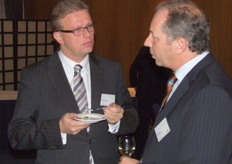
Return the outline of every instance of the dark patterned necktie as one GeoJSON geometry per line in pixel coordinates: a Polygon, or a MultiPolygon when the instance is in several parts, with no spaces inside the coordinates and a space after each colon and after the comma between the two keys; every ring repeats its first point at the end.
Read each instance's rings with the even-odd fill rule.
{"type": "Polygon", "coordinates": [[[177,80],[176,76],[175,75],[174,73],[169,79],[167,85],[166,90],[166,94],[162,102],[161,108],[163,108],[163,107],[166,103],[168,99],[170,92],[171,92],[174,85],[177,80]]]}
{"type": "Polygon", "coordinates": [[[84,113],[87,106],[88,108],[88,104],[86,90],[85,85],[83,79],[81,75],[81,71],[82,67],[81,65],[75,65],[74,70],[74,79],[73,84],[74,88],[73,89],[74,95],[78,105],[79,109],[82,114],[83,111],[84,113]]]}

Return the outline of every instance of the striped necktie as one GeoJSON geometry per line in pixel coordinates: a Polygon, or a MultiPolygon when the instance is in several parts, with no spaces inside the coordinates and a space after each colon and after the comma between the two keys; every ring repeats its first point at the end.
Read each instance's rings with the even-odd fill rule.
{"type": "Polygon", "coordinates": [[[166,94],[162,102],[161,108],[163,108],[163,107],[166,103],[168,99],[170,92],[171,92],[174,85],[177,80],[176,76],[175,75],[174,73],[169,79],[167,85],[166,90],[166,94]]]}
{"type": "MultiPolygon", "coordinates": [[[[85,109],[87,108],[85,107],[88,107],[88,104],[86,90],[85,85],[83,79],[81,75],[81,71],[82,67],[81,65],[75,65],[74,70],[74,79],[73,84],[74,88],[73,89],[74,95],[76,99],[77,103],[79,107],[79,109],[81,113],[85,113],[89,111],[85,109]]],[[[89,160],[89,164],[93,164],[93,160],[91,151],[90,150],[89,160]]],[[[87,130],[88,132],[88,129],[87,130]]]]}
{"type": "Polygon", "coordinates": [[[81,75],[81,71],[82,67],[81,65],[75,65],[74,69],[74,73],[73,88],[73,92],[78,105],[79,109],[81,113],[86,112],[87,110],[85,111],[86,107],[88,107],[88,104],[86,90],[85,85],[83,79],[81,75]]]}

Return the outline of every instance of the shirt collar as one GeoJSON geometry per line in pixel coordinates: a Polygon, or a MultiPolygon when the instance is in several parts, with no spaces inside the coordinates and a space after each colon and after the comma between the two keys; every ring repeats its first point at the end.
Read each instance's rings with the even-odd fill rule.
{"type": "Polygon", "coordinates": [[[57,52],[59,53],[58,54],[63,65],[65,69],[65,71],[70,72],[70,71],[73,72],[74,66],[78,64],[80,64],[83,68],[81,69],[85,72],[89,72],[90,68],[89,70],[89,54],[87,54],[85,58],[79,63],[77,63],[66,56],[65,56],[61,50],[57,52]]]}
{"type": "Polygon", "coordinates": [[[186,63],[178,69],[175,73],[176,76],[179,82],[181,82],[186,75],[190,72],[195,65],[201,61],[204,57],[208,55],[209,51],[207,51],[203,52],[204,53],[198,55],[186,63]]]}

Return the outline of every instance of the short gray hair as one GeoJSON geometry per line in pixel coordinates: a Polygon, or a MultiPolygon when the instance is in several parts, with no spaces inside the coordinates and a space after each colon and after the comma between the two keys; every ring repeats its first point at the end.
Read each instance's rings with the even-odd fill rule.
{"type": "Polygon", "coordinates": [[[209,23],[202,9],[200,8],[194,3],[189,0],[167,0],[158,5],[156,11],[163,10],[163,9],[168,10],[169,14],[167,19],[163,25],[163,32],[167,34],[169,41],[171,41],[179,37],[182,37],[189,41],[189,48],[192,52],[196,52],[201,53],[209,49],[210,42],[209,39],[210,28],[209,23]]]}

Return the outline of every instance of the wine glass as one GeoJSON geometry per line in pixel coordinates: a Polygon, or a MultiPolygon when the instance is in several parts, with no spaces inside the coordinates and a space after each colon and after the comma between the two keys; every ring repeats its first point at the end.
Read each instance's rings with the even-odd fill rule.
{"type": "Polygon", "coordinates": [[[135,140],[133,136],[129,136],[127,135],[125,136],[120,136],[118,139],[118,143],[119,153],[120,151],[121,155],[124,155],[130,157],[132,156],[135,150],[136,146],[135,140]]]}

